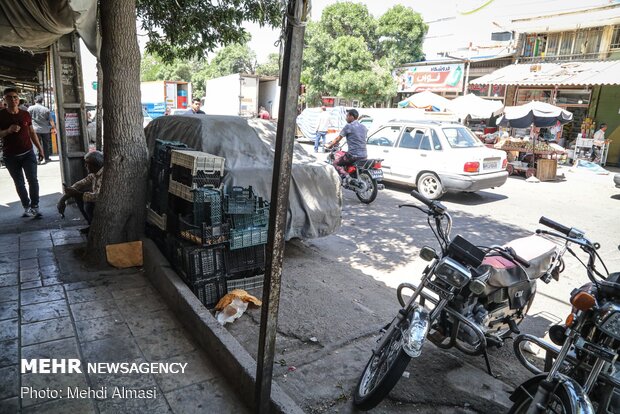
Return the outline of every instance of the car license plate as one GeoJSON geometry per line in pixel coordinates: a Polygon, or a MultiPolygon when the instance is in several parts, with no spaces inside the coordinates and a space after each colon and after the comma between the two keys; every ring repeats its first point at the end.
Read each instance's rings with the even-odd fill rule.
{"type": "Polygon", "coordinates": [[[486,170],[497,169],[498,167],[498,163],[495,161],[487,161],[483,162],[483,169],[486,170]]]}
{"type": "Polygon", "coordinates": [[[382,180],[383,178],[383,171],[379,169],[373,169],[369,170],[371,177],[376,180],[382,180]]]}

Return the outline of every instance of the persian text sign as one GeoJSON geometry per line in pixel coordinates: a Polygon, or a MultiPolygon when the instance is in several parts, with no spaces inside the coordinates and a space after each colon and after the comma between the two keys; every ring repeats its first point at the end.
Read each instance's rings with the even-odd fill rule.
{"type": "Polygon", "coordinates": [[[426,90],[439,92],[444,91],[462,91],[463,87],[463,79],[464,71],[463,64],[446,64],[442,65],[414,66],[400,68],[395,71],[398,83],[398,92],[420,92],[426,90]]]}

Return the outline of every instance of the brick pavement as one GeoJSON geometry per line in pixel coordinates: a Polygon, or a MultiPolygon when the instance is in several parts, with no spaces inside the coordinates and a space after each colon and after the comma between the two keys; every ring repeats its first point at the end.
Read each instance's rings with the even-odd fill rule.
{"type": "Polygon", "coordinates": [[[0,413],[161,413],[226,412],[243,413],[247,410],[204,352],[177,319],[140,269],[121,270],[109,269],[94,272],[85,270],[75,258],[75,248],[85,241],[75,227],[61,230],[44,230],[0,235],[0,249],[3,253],[0,259],[0,413]],[[83,367],[90,362],[143,362],[187,363],[185,374],[110,374],[89,372],[48,374],[20,373],[21,358],[79,358],[83,367]],[[155,398],[113,398],[112,392],[124,389],[151,391],[155,398]],[[92,398],[67,398],[67,387],[83,390],[107,390],[107,396],[100,393],[92,398]],[[50,393],[26,394],[20,399],[22,387],[35,390],[58,390],[63,392],[56,397],[50,393]]]}

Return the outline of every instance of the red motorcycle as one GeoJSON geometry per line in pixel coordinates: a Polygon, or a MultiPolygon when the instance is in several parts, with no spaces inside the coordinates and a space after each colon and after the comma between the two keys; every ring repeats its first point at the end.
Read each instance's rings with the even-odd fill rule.
{"type": "MultiPolygon", "coordinates": [[[[350,176],[349,180],[342,180],[342,186],[347,189],[354,191],[357,197],[362,203],[369,204],[375,200],[379,191],[385,187],[380,183],[383,179],[383,172],[381,168],[382,159],[362,159],[356,161],[351,165],[346,166],[345,170],[350,176]]],[[[326,162],[332,164],[337,157],[342,157],[345,153],[340,146],[337,145],[329,149],[329,153],[326,162]]]]}

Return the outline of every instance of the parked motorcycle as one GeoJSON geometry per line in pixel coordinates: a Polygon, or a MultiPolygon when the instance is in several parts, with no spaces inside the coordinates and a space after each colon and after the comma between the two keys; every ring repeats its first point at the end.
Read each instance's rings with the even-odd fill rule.
{"type": "MultiPolygon", "coordinates": [[[[617,357],[620,344],[620,272],[610,274],[597,252],[599,245],[588,240],[582,231],[565,226],[543,217],[540,222],[559,233],[541,230],[537,233],[560,239],[578,246],[589,255],[589,260],[585,266],[590,283],[572,292],[570,300],[573,309],[564,324],[551,326],[549,336],[554,345],[532,335],[519,335],[515,340],[514,346],[517,357],[524,366],[536,375],[522,384],[512,393],[511,400],[515,403],[509,413],[558,413],[603,414],[620,413],[620,362],[617,357]],[[536,344],[545,351],[544,371],[540,369],[529,361],[523,353],[523,347],[527,342],[536,344]],[[604,269],[604,274],[599,273],[595,265],[598,258],[604,269]]],[[[576,256],[569,247],[569,252],[576,256]]]]}
{"type": "MultiPolygon", "coordinates": [[[[344,168],[349,175],[351,180],[346,181],[342,181],[342,186],[347,189],[354,191],[357,197],[362,203],[369,204],[373,202],[376,198],[379,190],[384,188],[383,184],[380,184],[383,178],[383,172],[381,168],[382,159],[364,159],[353,162],[355,163],[344,168]]],[[[330,148],[326,162],[332,165],[336,157],[342,157],[345,153],[340,146],[336,145],[330,148]]]]}
{"type": "Polygon", "coordinates": [[[504,246],[476,246],[459,235],[451,239],[452,218],[441,202],[429,200],[413,190],[410,194],[426,206],[405,204],[398,207],[413,207],[427,214],[429,224],[442,248],[440,253],[427,246],[421,248],[420,257],[429,262],[418,286],[408,283],[401,284],[396,291],[401,308],[390,324],[385,327],[360,378],[355,391],[354,404],[364,411],[378,405],[396,384],[412,358],[420,357],[426,338],[442,349],[456,348],[469,355],[484,355],[488,373],[492,373],[487,351],[488,346],[501,347],[508,336],[519,333],[518,325],[524,319],[534,298],[538,278],[547,283],[558,278],[564,267],[562,257],[566,250],[560,245],[537,235],[516,239],[504,246]],[[407,302],[403,295],[405,289],[414,291],[407,302]]]}

